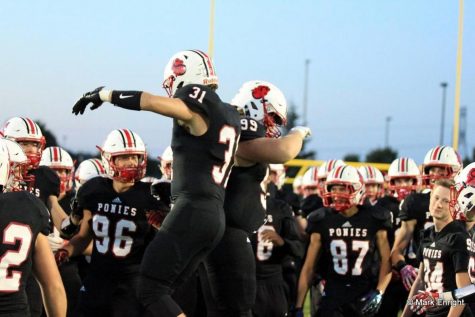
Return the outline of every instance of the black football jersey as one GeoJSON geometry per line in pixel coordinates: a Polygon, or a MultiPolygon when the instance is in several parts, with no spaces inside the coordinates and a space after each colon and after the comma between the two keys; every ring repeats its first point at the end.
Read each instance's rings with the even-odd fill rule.
{"type": "Polygon", "coordinates": [[[60,192],[60,180],[58,176],[55,171],[50,168],[46,166],[39,166],[38,168],[28,171],[28,175],[34,177],[33,183],[28,185],[28,187],[22,186],[22,190],[28,190],[34,195],[44,202],[45,206],[47,206],[47,201],[49,196],[59,196],[60,192]]]}
{"type": "Polygon", "coordinates": [[[321,198],[321,197],[316,194],[312,194],[303,199],[301,203],[301,213],[302,217],[306,218],[311,212],[319,209],[323,207],[323,202],[321,198]]]}
{"type": "Polygon", "coordinates": [[[469,260],[468,273],[469,273],[472,284],[475,284],[475,226],[472,226],[468,232],[469,236],[469,238],[467,238],[467,249],[469,253],[469,260]]]}
{"type": "Polygon", "coordinates": [[[76,193],[75,190],[71,190],[71,191],[66,192],[65,196],[60,200],[58,201],[64,212],[69,215],[71,212],[71,204],[72,200],[76,197],[76,193]]]}
{"type": "Polygon", "coordinates": [[[292,256],[292,258],[302,258],[304,250],[297,231],[297,225],[293,216],[293,212],[290,206],[286,202],[272,198],[267,198],[266,223],[259,228],[257,235],[251,235],[251,241],[256,258],[256,274],[258,280],[267,280],[271,279],[282,280],[282,262],[285,256],[292,256]],[[268,241],[264,241],[260,239],[260,233],[265,230],[274,230],[281,236],[284,241],[284,246],[277,246],[268,241]]]}
{"type": "Polygon", "coordinates": [[[31,194],[25,191],[0,194],[0,229],[3,242],[0,245],[0,314],[24,310],[28,304],[25,289],[25,285],[31,272],[32,264],[32,256],[34,249],[37,236],[40,232],[46,235],[49,231],[49,215],[43,203],[37,198],[31,194]]]}
{"type": "Polygon", "coordinates": [[[215,200],[223,202],[227,180],[233,164],[240,134],[240,117],[236,109],[230,105],[222,102],[216,93],[207,86],[197,85],[187,85],[177,90],[174,97],[181,99],[191,110],[202,114],[208,123],[208,129],[206,133],[200,136],[195,136],[189,133],[186,128],[178,124],[178,120],[174,120],[171,146],[173,151],[173,167],[174,173],[171,191],[173,199],[179,196],[198,197],[202,200],[215,200]]]}
{"type": "Polygon", "coordinates": [[[377,250],[376,239],[376,233],[380,230],[390,230],[392,225],[389,212],[385,209],[374,206],[358,206],[359,211],[355,215],[348,217],[329,208],[322,208],[310,214],[308,218],[308,225],[306,230],[310,234],[315,233],[319,233],[321,237],[321,256],[326,260],[324,266],[320,267],[320,271],[327,282],[344,283],[359,283],[366,284],[371,281],[372,273],[371,268],[373,264],[374,254],[377,250]]]}
{"type": "MultiPolygon", "coordinates": [[[[263,223],[265,218],[265,195],[261,187],[261,183],[267,175],[267,164],[257,163],[248,167],[233,166],[229,179],[225,197],[224,207],[227,225],[233,227],[241,229],[251,233],[258,229],[263,223]]],[[[250,118],[241,118],[241,137],[239,142],[244,142],[258,138],[265,137],[265,129],[262,124],[250,118]]]]}
{"type": "Polygon", "coordinates": [[[151,195],[150,183],[136,182],[132,188],[125,192],[117,193],[112,186],[112,180],[108,178],[97,177],[88,181],[79,189],[77,197],[79,205],[92,213],[90,225],[93,237],[93,251],[91,259],[91,270],[105,274],[122,274],[137,272],[146,246],[154,232],[146,220],[146,211],[163,210],[164,206],[161,202],[151,195]]]}
{"type": "Polygon", "coordinates": [[[282,189],[278,190],[276,190],[274,195],[276,199],[279,199],[284,201],[288,203],[291,207],[295,215],[296,214],[300,214],[301,210],[301,197],[293,192],[282,189]]]}
{"type": "Polygon", "coordinates": [[[467,272],[469,261],[469,253],[467,249],[467,240],[469,237],[462,222],[453,221],[445,226],[440,232],[436,232],[433,226],[423,231],[421,235],[421,245],[418,255],[418,260],[424,262],[424,273],[423,277],[424,287],[427,290],[434,290],[440,292],[451,291],[457,288],[456,281],[456,273],[463,272],[467,272]]]}
{"type": "Polygon", "coordinates": [[[389,211],[391,216],[392,228],[388,233],[388,239],[391,250],[394,244],[395,236],[397,230],[401,225],[399,214],[399,210],[400,202],[395,197],[386,195],[377,200],[376,205],[389,211]]]}
{"type": "Polygon", "coordinates": [[[414,261],[417,259],[412,259],[420,248],[420,239],[422,231],[433,225],[433,221],[429,211],[430,192],[425,193],[413,193],[407,196],[400,205],[399,217],[401,221],[413,220],[414,218],[417,222],[414,231],[411,243],[406,251],[406,258],[410,259],[412,265],[418,267],[419,263],[414,261]]]}

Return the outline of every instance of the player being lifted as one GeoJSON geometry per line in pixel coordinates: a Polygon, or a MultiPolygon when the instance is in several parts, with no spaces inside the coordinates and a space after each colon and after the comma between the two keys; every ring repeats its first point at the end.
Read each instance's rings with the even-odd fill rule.
{"type": "Polygon", "coordinates": [[[282,163],[295,157],[300,151],[304,138],[308,136],[310,132],[308,128],[296,127],[287,135],[280,138],[281,133],[279,128],[286,124],[287,106],[285,96],[275,85],[264,81],[251,81],[243,84],[238,93],[232,100],[232,104],[241,109],[245,116],[241,118],[241,136],[238,149],[235,157],[236,163],[231,173],[226,191],[224,206],[226,217],[226,229],[223,238],[213,252],[209,255],[207,263],[211,287],[213,302],[209,304],[208,316],[251,316],[251,312],[256,296],[256,274],[254,254],[248,239],[263,223],[265,218],[265,194],[260,186],[267,173],[267,163],[282,163]]]}

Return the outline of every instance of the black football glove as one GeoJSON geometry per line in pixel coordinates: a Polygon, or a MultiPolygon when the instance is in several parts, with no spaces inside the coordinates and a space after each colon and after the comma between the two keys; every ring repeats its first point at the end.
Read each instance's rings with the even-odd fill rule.
{"type": "Polygon", "coordinates": [[[292,307],[289,312],[289,317],[304,317],[303,310],[302,308],[296,308],[292,307]]]}
{"type": "Polygon", "coordinates": [[[88,92],[87,92],[77,101],[73,107],[72,112],[76,115],[80,114],[82,115],[89,104],[90,103],[92,103],[91,110],[94,110],[101,106],[105,100],[101,100],[100,93],[102,89],[103,91],[104,86],[101,86],[92,91],[88,92]]]}
{"type": "Polygon", "coordinates": [[[151,194],[155,197],[156,197],[165,204],[165,205],[170,206],[171,202],[171,183],[168,181],[160,181],[160,180],[153,183],[152,182],[151,189],[151,194]]]}
{"type": "Polygon", "coordinates": [[[76,197],[72,199],[70,204],[71,210],[71,215],[74,216],[75,219],[79,219],[80,221],[83,217],[83,209],[81,206],[80,207],[77,199],[76,197]]]}
{"type": "Polygon", "coordinates": [[[372,290],[359,299],[359,303],[358,303],[361,308],[360,310],[363,316],[372,316],[377,313],[382,303],[382,301],[383,295],[378,291],[380,290],[372,290]]]}

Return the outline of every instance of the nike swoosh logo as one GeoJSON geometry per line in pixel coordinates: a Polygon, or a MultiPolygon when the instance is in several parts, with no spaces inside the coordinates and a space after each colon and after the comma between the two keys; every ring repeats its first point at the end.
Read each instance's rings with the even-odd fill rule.
{"type": "Polygon", "coordinates": [[[123,99],[133,97],[133,95],[126,95],[120,94],[119,97],[119,99],[123,99]]]}

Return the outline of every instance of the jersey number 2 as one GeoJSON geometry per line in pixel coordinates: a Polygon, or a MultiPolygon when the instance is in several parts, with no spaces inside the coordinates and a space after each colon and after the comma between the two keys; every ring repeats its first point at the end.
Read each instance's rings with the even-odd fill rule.
{"type": "Polygon", "coordinates": [[[10,276],[7,269],[11,266],[19,266],[27,259],[32,239],[32,233],[30,227],[23,224],[11,223],[3,230],[3,244],[15,245],[20,240],[18,250],[7,250],[0,258],[0,292],[15,292],[19,290],[21,276],[23,272],[12,270],[10,276]]]}

